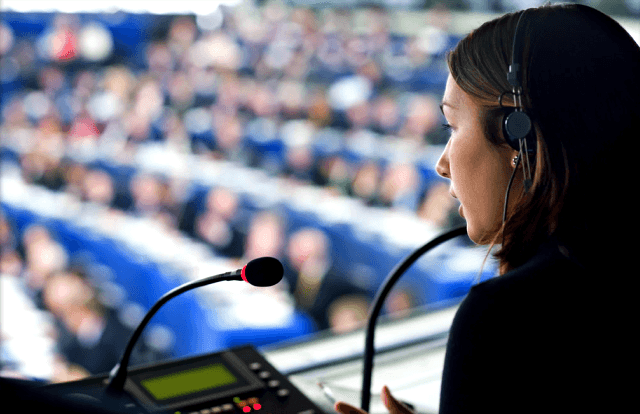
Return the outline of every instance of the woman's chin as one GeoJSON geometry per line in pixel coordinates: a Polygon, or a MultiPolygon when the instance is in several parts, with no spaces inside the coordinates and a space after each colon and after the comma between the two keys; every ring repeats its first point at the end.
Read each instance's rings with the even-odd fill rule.
{"type": "Polygon", "coordinates": [[[495,231],[485,232],[487,231],[480,231],[473,226],[474,225],[467,220],[467,230],[468,236],[474,244],[479,245],[488,245],[494,242],[496,238],[497,232],[495,231]]]}

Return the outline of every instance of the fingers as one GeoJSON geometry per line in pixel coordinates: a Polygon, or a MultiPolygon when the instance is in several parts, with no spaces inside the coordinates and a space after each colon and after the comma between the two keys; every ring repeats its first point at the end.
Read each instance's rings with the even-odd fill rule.
{"type": "Polygon", "coordinates": [[[367,414],[366,412],[358,408],[341,401],[337,401],[334,407],[335,411],[342,414],[367,414]]]}
{"type": "Polygon", "coordinates": [[[391,395],[391,393],[387,386],[384,386],[382,390],[381,397],[382,401],[387,409],[391,414],[414,414],[413,410],[409,409],[406,405],[399,401],[391,395]]]}
{"type": "MultiPolygon", "coordinates": [[[[390,414],[414,414],[414,411],[398,400],[393,396],[387,386],[384,386],[382,390],[381,397],[382,401],[390,414]]],[[[334,406],[335,411],[342,414],[368,414],[361,409],[341,401],[338,401],[334,406]]]]}

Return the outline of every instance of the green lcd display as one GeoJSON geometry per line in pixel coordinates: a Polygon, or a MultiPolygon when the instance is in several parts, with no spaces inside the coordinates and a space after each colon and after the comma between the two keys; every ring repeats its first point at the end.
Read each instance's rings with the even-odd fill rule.
{"type": "Polygon", "coordinates": [[[236,377],[222,364],[214,364],[192,369],[157,377],[142,380],[140,383],[156,400],[160,401],[176,397],[184,396],[202,391],[232,384],[238,381],[236,377]]]}

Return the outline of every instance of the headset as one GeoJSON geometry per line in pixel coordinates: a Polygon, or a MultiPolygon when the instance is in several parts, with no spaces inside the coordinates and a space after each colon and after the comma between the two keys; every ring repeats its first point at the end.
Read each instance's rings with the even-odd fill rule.
{"type": "MultiPolygon", "coordinates": [[[[507,208],[509,192],[517,169],[520,163],[523,162],[524,182],[524,187],[525,191],[529,190],[532,184],[531,173],[531,168],[528,155],[535,152],[535,141],[531,134],[532,126],[532,122],[529,116],[524,110],[522,103],[522,95],[521,68],[523,44],[523,40],[524,36],[521,29],[523,23],[523,18],[527,11],[525,10],[520,15],[517,22],[513,39],[511,64],[509,66],[507,74],[507,79],[512,88],[511,92],[513,96],[515,108],[504,117],[503,124],[503,132],[506,140],[510,147],[518,151],[519,155],[516,158],[516,164],[507,188],[503,214],[503,224],[506,220],[507,208]]],[[[499,97],[499,102],[502,108],[502,99],[504,95],[510,92],[505,92],[499,97]]]]}

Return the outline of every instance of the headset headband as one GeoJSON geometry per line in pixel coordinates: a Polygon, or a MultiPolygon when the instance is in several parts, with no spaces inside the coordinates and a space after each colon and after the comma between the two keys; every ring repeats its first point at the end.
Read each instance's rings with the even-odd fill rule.
{"type": "Polygon", "coordinates": [[[512,46],[512,58],[507,75],[507,80],[513,88],[514,93],[522,91],[522,85],[520,79],[520,72],[522,57],[522,35],[520,32],[521,23],[526,12],[525,9],[520,15],[517,22],[512,46]]]}

